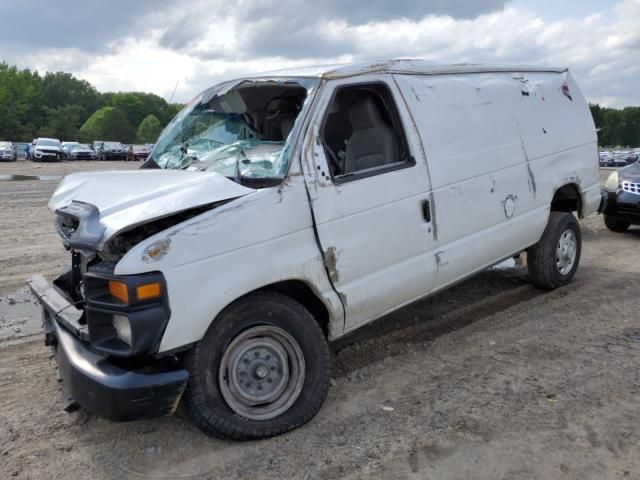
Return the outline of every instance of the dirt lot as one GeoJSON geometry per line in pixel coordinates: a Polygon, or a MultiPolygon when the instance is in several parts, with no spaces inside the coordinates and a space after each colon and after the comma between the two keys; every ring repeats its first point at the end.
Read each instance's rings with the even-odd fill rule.
{"type": "MultiPolygon", "coordinates": [[[[548,294],[530,286],[521,268],[491,269],[449,291],[413,305],[383,319],[333,348],[334,376],[328,400],[318,416],[307,425],[284,436],[262,442],[232,443],[204,437],[180,411],[173,417],[119,425],[81,411],[70,415],[61,410],[63,394],[55,378],[55,366],[40,337],[14,331],[36,309],[25,294],[15,294],[27,273],[36,271],[54,274],[68,259],[53,231],[45,204],[55,185],[54,181],[0,182],[0,196],[3,202],[0,260],[0,322],[12,323],[13,334],[0,338],[0,478],[228,478],[277,479],[281,478],[528,479],[640,479],[640,320],[638,316],[638,292],[640,288],[640,228],[623,235],[607,232],[598,216],[583,221],[584,247],[581,267],[572,285],[548,294]]],[[[131,163],[90,163],[41,166],[37,174],[56,174],[86,167],[131,168],[131,163]]],[[[33,165],[17,165],[0,165],[0,173],[27,173],[33,165]]]]}

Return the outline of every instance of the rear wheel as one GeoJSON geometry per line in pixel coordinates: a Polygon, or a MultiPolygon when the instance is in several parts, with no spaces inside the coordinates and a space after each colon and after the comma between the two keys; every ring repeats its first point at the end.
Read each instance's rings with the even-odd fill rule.
{"type": "Polygon", "coordinates": [[[604,220],[606,227],[613,232],[622,233],[626,232],[630,225],[630,222],[613,218],[605,215],[604,220]]]}
{"type": "Polygon", "coordinates": [[[190,375],[184,399],[187,408],[198,427],[210,436],[243,440],[266,438],[280,434],[302,425],[312,418],[320,408],[328,392],[330,365],[328,345],[322,330],[307,309],[291,298],[276,292],[256,292],[232,304],[214,322],[203,339],[188,354],[185,360],[190,375]]]}
{"type": "Polygon", "coordinates": [[[538,287],[546,289],[553,289],[568,284],[572,279],[578,267],[581,253],[581,231],[578,221],[571,213],[552,211],[546,228],[539,242],[527,250],[528,268],[532,283],[538,287]]]}

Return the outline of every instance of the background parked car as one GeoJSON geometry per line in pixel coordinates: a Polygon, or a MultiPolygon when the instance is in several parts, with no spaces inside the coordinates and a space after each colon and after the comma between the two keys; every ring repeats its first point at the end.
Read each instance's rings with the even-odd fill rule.
{"type": "Polygon", "coordinates": [[[612,153],[608,151],[602,151],[599,155],[599,162],[601,167],[611,167],[615,166],[614,158],[612,153]]]}
{"type": "Polygon", "coordinates": [[[63,157],[66,159],[70,159],[70,154],[71,148],[75,145],[79,145],[79,142],[73,141],[67,141],[61,143],[62,153],[63,151],[63,157]]]}
{"type": "Polygon", "coordinates": [[[67,158],[70,160],[96,160],[97,156],[96,152],[87,144],[81,144],[77,143],[72,145],[68,154],[67,158]]]}
{"type": "Polygon", "coordinates": [[[616,164],[622,166],[629,165],[633,163],[637,160],[637,156],[631,151],[624,150],[616,152],[616,164]]]}
{"type": "Polygon", "coordinates": [[[126,152],[125,148],[123,144],[119,142],[106,141],[102,143],[101,152],[99,156],[99,160],[126,160],[126,152]]]}
{"type": "Polygon", "coordinates": [[[624,232],[628,229],[630,225],[640,225],[640,163],[636,162],[626,167],[612,172],[605,183],[605,190],[607,194],[607,200],[604,212],[604,217],[605,225],[611,230],[617,232],[624,232]]]}
{"type": "Polygon", "coordinates": [[[63,157],[63,151],[62,153],[61,143],[58,139],[46,138],[39,138],[35,140],[35,145],[32,150],[32,159],[37,162],[42,161],[61,161],[63,157]]]}
{"type": "Polygon", "coordinates": [[[5,161],[17,161],[17,154],[16,150],[11,142],[5,141],[0,141],[0,160],[5,161]]]}
{"type": "Polygon", "coordinates": [[[132,145],[127,148],[127,160],[146,160],[150,152],[146,145],[132,145]]]}

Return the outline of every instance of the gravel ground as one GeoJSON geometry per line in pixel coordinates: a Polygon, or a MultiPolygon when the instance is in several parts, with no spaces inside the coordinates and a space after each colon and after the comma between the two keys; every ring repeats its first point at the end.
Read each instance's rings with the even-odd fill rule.
{"type": "MultiPolygon", "coordinates": [[[[534,479],[640,479],[640,324],[637,298],[640,287],[640,228],[621,235],[608,232],[597,215],[583,221],[584,249],[580,268],[572,285],[549,293],[532,288],[522,268],[493,268],[454,288],[390,315],[333,346],[333,379],[328,400],[316,418],[302,428],[280,437],[260,442],[238,443],[210,439],[199,433],[180,408],[174,417],[122,424],[112,423],[82,411],[68,415],[61,410],[64,395],[55,375],[55,365],[40,336],[32,336],[36,306],[19,287],[27,273],[42,272],[52,276],[68,259],[52,229],[46,202],[56,182],[34,181],[0,182],[0,194],[4,202],[0,262],[0,326],[13,332],[0,337],[0,478],[86,479],[161,478],[273,478],[534,479]]],[[[38,165],[39,175],[55,175],[86,168],[130,168],[136,165],[119,162],[38,165]]],[[[21,173],[5,165],[0,165],[0,173],[21,173]]],[[[31,168],[26,161],[16,166],[31,168]]]]}

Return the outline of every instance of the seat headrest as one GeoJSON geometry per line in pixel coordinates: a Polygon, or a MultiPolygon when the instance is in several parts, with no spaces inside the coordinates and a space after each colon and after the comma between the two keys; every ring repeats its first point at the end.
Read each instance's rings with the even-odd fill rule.
{"type": "Polygon", "coordinates": [[[350,121],[354,130],[364,130],[372,128],[383,123],[382,117],[375,101],[370,95],[356,100],[348,107],[348,113],[350,121]]]}
{"type": "Polygon", "coordinates": [[[295,100],[288,98],[275,98],[270,101],[265,108],[267,115],[270,116],[280,113],[294,113],[298,111],[297,104],[296,106],[295,100]]]}
{"type": "Polygon", "coordinates": [[[295,120],[295,116],[288,116],[283,118],[280,125],[280,129],[283,141],[287,139],[290,133],[293,128],[295,120]]]}

